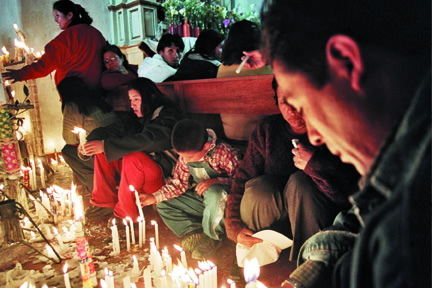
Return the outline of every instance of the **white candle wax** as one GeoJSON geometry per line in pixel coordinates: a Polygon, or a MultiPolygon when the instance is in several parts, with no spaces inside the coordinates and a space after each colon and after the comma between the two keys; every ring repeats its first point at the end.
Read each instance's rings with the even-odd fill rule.
{"type": "Polygon", "coordinates": [[[140,201],[138,192],[135,190],[134,186],[130,185],[129,186],[130,191],[134,193],[135,197],[135,203],[137,207],[139,214],[141,218],[144,218],[143,212],[140,201]]]}
{"type": "Polygon", "coordinates": [[[38,159],[40,172],[41,186],[42,188],[46,188],[45,179],[45,172],[44,168],[40,159],[38,159]]]}
{"type": "Polygon", "coordinates": [[[113,226],[111,228],[112,232],[113,246],[113,251],[114,255],[116,255],[120,253],[120,249],[119,240],[118,231],[117,227],[115,223],[115,219],[113,219],[113,226]]]}
{"type": "Polygon", "coordinates": [[[60,251],[61,250],[63,250],[64,249],[64,245],[61,235],[60,235],[55,227],[53,227],[53,230],[57,240],[58,240],[59,244],[60,251]]]}
{"type": "Polygon", "coordinates": [[[33,190],[36,190],[37,188],[36,172],[36,168],[34,159],[30,159],[31,167],[32,167],[31,174],[32,182],[33,186],[31,186],[32,191],[33,190]]]}
{"type": "Polygon", "coordinates": [[[130,217],[126,217],[127,221],[129,221],[130,228],[131,238],[132,244],[135,244],[135,238],[134,227],[132,219],[130,217]]]}
{"type": "Polygon", "coordinates": [[[147,243],[146,242],[146,223],[145,218],[142,218],[143,226],[143,231],[142,229],[143,237],[142,235],[143,239],[143,244],[147,243]]]}
{"type": "Polygon", "coordinates": [[[156,249],[159,250],[159,240],[158,225],[156,221],[152,220],[151,223],[151,224],[155,226],[155,241],[156,249]]]}
{"type": "Polygon", "coordinates": [[[126,234],[127,252],[128,251],[130,251],[130,242],[129,227],[127,223],[126,219],[123,219],[123,222],[125,226],[126,234]]]}
{"type": "Polygon", "coordinates": [[[143,273],[144,281],[144,287],[147,288],[152,288],[151,272],[151,268],[150,267],[146,267],[148,268],[145,268],[143,273]]]}
{"type": "Polygon", "coordinates": [[[123,287],[125,288],[129,288],[131,287],[130,276],[127,276],[123,278],[123,287]]]}
{"type": "Polygon", "coordinates": [[[132,272],[131,270],[132,275],[134,275],[138,276],[139,274],[139,267],[137,259],[135,255],[131,258],[133,258],[133,265],[132,272]]]}
{"type": "Polygon", "coordinates": [[[65,287],[67,288],[71,288],[71,286],[69,276],[67,270],[68,266],[67,262],[64,266],[63,270],[64,272],[64,277],[65,287]]]}
{"type": "Polygon", "coordinates": [[[109,288],[114,288],[114,281],[113,272],[111,271],[109,271],[109,280],[108,284],[109,288]]]}
{"type": "Polygon", "coordinates": [[[143,227],[142,226],[142,222],[141,217],[138,217],[139,233],[139,248],[142,248],[142,243],[143,245],[142,238],[142,231],[143,227]]]}
{"type": "Polygon", "coordinates": [[[161,287],[168,287],[168,283],[166,275],[165,270],[162,270],[161,273],[161,287]]]}

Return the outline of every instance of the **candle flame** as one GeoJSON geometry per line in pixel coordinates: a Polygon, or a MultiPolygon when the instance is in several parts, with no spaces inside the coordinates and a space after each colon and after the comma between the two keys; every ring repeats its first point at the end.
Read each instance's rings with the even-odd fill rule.
{"type": "Polygon", "coordinates": [[[132,220],[128,215],[125,219],[128,221],[132,221],[132,220]]]}
{"type": "Polygon", "coordinates": [[[58,235],[58,230],[54,227],[53,226],[53,231],[56,236],[58,235]]]}
{"type": "Polygon", "coordinates": [[[66,262],[63,268],[63,272],[66,274],[68,269],[68,265],[66,262]]]}
{"type": "Polygon", "coordinates": [[[244,267],[244,276],[246,283],[253,282],[251,281],[255,281],[258,279],[260,272],[260,268],[258,260],[255,258],[254,258],[249,261],[246,257],[244,267]]]}
{"type": "Polygon", "coordinates": [[[10,86],[9,81],[7,80],[5,80],[5,84],[6,86],[10,86]]]}
{"type": "Polygon", "coordinates": [[[87,131],[82,128],[78,127],[74,127],[74,129],[72,131],[73,133],[78,134],[82,132],[86,132],[87,131]]]}
{"type": "Polygon", "coordinates": [[[199,275],[203,274],[202,273],[202,272],[199,268],[195,268],[195,273],[199,275]]]}
{"type": "Polygon", "coordinates": [[[125,224],[127,226],[128,225],[126,219],[123,219],[124,226],[125,224]]]}
{"type": "Polygon", "coordinates": [[[182,248],[182,247],[175,244],[173,245],[175,249],[181,252],[185,250],[182,248]]]}
{"type": "Polygon", "coordinates": [[[25,43],[20,41],[15,38],[14,41],[14,45],[18,48],[22,48],[28,53],[30,53],[30,49],[28,47],[25,43]]]}
{"type": "Polygon", "coordinates": [[[15,96],[15,91],[11,91],[11,95],[13,99],[15,96]]]}
{"type": "Polygon", "coordinates": [[[209,264],[205,261],[200,261],[198,262],[198,266],[202,271],[206,271],[211,269],[210,268],[209,264]]]}
{"type": "Polygon", "coordinates": [[[136,284],[134,283],[129,284],[131,285],[131,288],[137,288],[136,284]]]}
{"type": "Polygon", "coordinates": [[[116,224],[116,221],[115,216],[112,221],[113,226],[117,225],[116,224]]]}
{"type": "Polygon", "coordinates": [[[157,222],[155,220],[151,220],[151,225],[157,225],[157,222]]]}
{"type": "Polygon", "coordinates": [[[133,185],[129,185],[129,188],[132,193],[133,191],[134,193],[135,189],[133,185]]]}
{"type": "Polygon", "coordinates": [[[2,47],[2,52],[7,55],[9,55],[9,53],[5,46],[2,47]]]}
{"type": "Polygon", "coordinates": [[[13,24],[14,31],[15,30],[19,30],[19,29],[17,24],[13,24]]]}

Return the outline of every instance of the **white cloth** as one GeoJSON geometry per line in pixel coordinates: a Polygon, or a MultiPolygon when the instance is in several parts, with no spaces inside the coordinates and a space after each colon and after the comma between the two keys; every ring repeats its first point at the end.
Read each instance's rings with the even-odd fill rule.
{"type": "Polygon", "coordinates": [[[264,242],[255,244],[250,248],[242,244],[238,243],[236,247],[236,252],[237,262],[239,267],[244,267],[246,259],[250,261],[255,257],[258,261],[259,265],[262,266],[272,263],[276,262],[278,260],[280,252],[288,247],[292,246],[292,240],[281,234],[275,231],[269,230],[264,230],[251,235],[262,240],[264,242]]]}
{"type": "Polygon", "coordinates": [[[144,77],[149,79],[156,83],[162,82],[168,78],[176,73],[177,69],[170,66],[166,63],[161,55],[156,54],[152,57],[146,57],[141,64],[138,70],[138,77],[144,77]]]}

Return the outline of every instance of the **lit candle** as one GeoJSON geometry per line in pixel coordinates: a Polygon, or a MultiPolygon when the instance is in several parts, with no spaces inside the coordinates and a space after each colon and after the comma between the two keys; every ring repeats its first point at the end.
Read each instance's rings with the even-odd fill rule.
{"type": "Polygon", "coordinates": [[[244,270],[244,276],[246,284],[245,288],[266,288],[266,286],[259,281],[258,280],[260,272],[259,261],[255,258],[254,258],[249,261],[248,259],[245,259],[244,270]]]}
{"type": "Polygon", "coordinates": [[[230,286],[230,288],[236,288],[236,286],[235,281],[231,280],[232,279],[227,279],[227,282],[230,286]]]}
{"type": "Polygon", "coordinates": [[[130,251],[130,240],[129,229],[126,219],[123,219],[123,222],[125,226],[126,232],[126,239],[127,247],[127,251],[130,251]]]}
{"type": "Polygon", "coordinates": [[[217,286],[217,266],[213,263],[211,261],[207,260],[208,266],[209,264],[210,269],[209,274],[210,272],[211,284],[212,282],[211,286],[212,288],[216,288],[217,286]]]}
{"type": "Polygon", "coordinates": [[[134,254],[132,258],[133,260],[133,265],[132,272],[131,270],[132,275],[137,276],[139,275],[139,267],[137,259],[135,255],[134,254]]]}
{"type": "Polygon", "coordinates": [[[64,276],[65,287],[67,288],[71,288],[71,286],[69,276],[67,270],[68,270],[67,267],[68,269],[68,264],[66,263],[63,268],[64,276]]]}
{"type": "Polygon", "coordinates": [[[51,246],[46,245],[46,249],[48,254],[48,257],[53,258],[57,257],[56,256],[51,246]]]}
{"type": "Polygon", "coordinates": [[[13,24],[13,27],[16,34],[21,38],[22,42],[25,42],[26,40],[26,38],[20,29],[19,29],[17,24],[13,24]]]}
{"type": "Polygon", "coordinates": [[[114,255],[116,255],[120,253],[120,248],[119,241],[118,230],[115,221],[115,217],[112,221],[113,226],[111,228],[112,232],[113,250],[114,255]]]}
{"type": "Polygon", "coordinates": [[[74,133],[78,134],[79,136],[79,140],[80,146],[84,145],[87,142],[86,137],[86,130],[82,129],[84,128],[77,127],[73,127],[75,128],[71,131],[74,133]]]}
{"type": "Polygon", "coordinates": [[[158,225],[156,221],[154,219],[153,221],[152,219],[151,224],[155,226],[155,241],[156,249],[159,250],[159,240],[158,225]]]}
{"type": "Polygon", "coordinates": [[[4,45],[2,48],[2,52],[4,53],[3,57],[2,61],[3,59],[3,63],[4,65],[9,64],[10,60],[9,62],[9,53],[4,45]]]}
{"type": "Polygon", "coordinates": [[[123,287],[126,288],[131,288],[130,276],[125,276],[123,279],[123,287]]]}
{"type": "Polygon", "coordinates": [[[51,160],[51,166],[52,166],[54,171],[58,171],[58,162],[56,160],[52,159],[51,160]]]}
{"type": "Polygon", "coordinates": [[[79,208],[81,211],[79,212],[83,222],[84,225],[86,222],[84,210],[83,198],[82,195],[78,195],[77,198],[77,200],[80,204],[79,208]]]}
{"type": "Polygon", "coordinates": [[[111,288],[107,285],[107,281],[103,279],[101,279],[100,282],[100,287],[103,288],[111,288]]]}
{"type": "Polygon", "coordinates": [[[170,255],[169,255],[167,247],[164,247],[163,251],[162,249],[162,254],[163,260],[166,270],[166,271],[168,274],[172,272],[172,260],[170,255]]]}
{"type": "Polygon", "coordinates": [[[204,276],[201,270],[197,268],[195,268],[195,273],[198,275],[199,283],[196,288],[206,288],[203,286],[204,282],[204,276]]]}
{"type": "Polygon", "coordinates": [[[131,190],[135,195],[135,202],[137,206],[139,213],[140,217],[144,219],[143,211],[141,205],[138,193],[132,185],[129,185],[130,192],[131,190]]]}
{"type": "Polygon", "coordinates": [[[161,273],[161,287],[168,287],[168,284],[165,270],[162,270],[161,273]]]}
{"type": "Polygon", "coordinates": [[[109,271],[109,283],[108,281],[109,288],[114,288],[114,281],[113,272],[111,271],[109,271]]]}
{"type": "Polygon", "coordinates": [[[152,288],[151,272],[151,268],[150,267],[146,267],[148,268],[145,268],[143,273],[144,281],[144,287],[147,288],[152,288]]]}
{"type": "Polygon", "coordinates": [[[135,238],[134,227],[132,219],[130,217],[126,217],[126,220],[129,221],[130,226],[130,230],[131,236],[132,244],[135,244],[135,238]]]}
{"type": "Polygon", "coordinates": [[[57,239],[59,244],[60,250],[63,250],[64,249],[64,245],[61,235],[60,235],[55,227],[53,227],[54,235],[55,233],[56,239],[57,239]]]}
{"type": "Polygon", "coordinates": [[[181,254],[181,258],[182,266],[183,264],[184,268],[185,268],[189,267],[187,265],[186,255],[185,252],[183,248],[175,244],[174,243],[174,248],[178,250],[181,254]]]}
{"type": "Polygon", "coordinates": [[[38,159],[39,167],[40,171],[40,175],[41,183],[42,188],[46,188],[45,181],[45,174],[44,169],[42,163],[40,159],[38,159]]]}
{"type": "Polygon", "coordinates": [[[142,234],[143,227],[141,217],[138,217],[137,219],[139,227],[139,248],[141,248],[143,243],[142,238],[143,235],[142,234]]]}

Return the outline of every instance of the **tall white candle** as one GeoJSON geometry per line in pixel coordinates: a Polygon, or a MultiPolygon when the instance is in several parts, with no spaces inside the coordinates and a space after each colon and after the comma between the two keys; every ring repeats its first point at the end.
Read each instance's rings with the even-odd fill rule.
{"type": "Polygon", "coordinates": [[[40,171],[40,175],[41,183],[42,188],[46,188],[45,177],[45,172],[44,168],[40,159],[38,159],[39,167],[40,171]]]}
{"type": "Polygon", "coordinates": [[[196,268],[195,269],[195,273],[198,275],[199,283],[196,287],[197,288],[206,288],[203,286],[204,282],[204,278],[203,273],[200,269],[196,268]]]}
{"type": "Polygon", "coordinates": [[[77,198],[80,204],[80,209],[81,209],[80,213],[82,217],[83,221],[83,224],[87,223],[86,222],[84,210],[83,198],[82,195],[78,195],[77,198]]]}
{"type": "Polygon", "coordinates": [[[139,274],[139,267],[137,259],[135,255],[134,254],[132,258],[133,260],[133,265],[132,272],[131,270],[132,275],[138,276],[139,274]]]}
{"type": "Polygon", "coordinates": [[[32,190],[36,190],[37,188],[36,172],[36,168],[34,159],[30,158],[31,168],[32,166],[31,175],[34,187],[33,185],[31,188],[32,190]]]}
{"type": "Polygon", "coordinates": [[[129,229],[126,219],[123,219],[123,222],[125,226],[126,232],[126,239],[127,247],[127,251],[130,251],[130,240],[129,229]]]}
{"type": "Polygon", "coordinates": [[[165,270],[162,270],[161,273],[161,287],[168,287],[168,283],[165,270]]]}
{"type": "Polygon", "coordinates": [[[130,276],[125,276],[123,279],[123,287],[126,288],[130,288],[131,286],[130,276]]]}
{"type": "Polygon", "coordinates": [[[146,267],[148,268],[145,268],[143,273],[144,281],[144,287],[147,288],[152,288],[151,272],[151,268],[150,267],[146,267]]]}
{"type": "Polygon", "coordinates": [[[165,248],[162,251],[162,256],[165,267],[165,269],[168,274],[172,272],[172,259],[168,252],[168,251],[167,247],[163,247],[165,248]]]}
{"type": "Polygon", "coordinates": [[[227,279],[227,282],[230,286],[230,288],[236,288],[236,286],[235,281],[231,280],[232,279],[227,279]]]}
{"type": "Polygon", "coordinates": [[[113,272],[111,271],[109,271],[109,280],[108,284],[109,288],[114,288],[114,279],[113,272]]]}
{"type": "Polygon", "coordinates": [[[134,193],[135,197],[135,201],[140,217],[144,219],[143,211],[141,205],[138,193],[135,189],[134,186],[130,185],[129,184],[129,189],[134,193]]]}
{"type": "Polygon", "coordinates": [[[120,253],[120,249],[119,240],[118,230],[115,221],[115,217],[112,221],[113,226],[111,228],[112,232],[113,250],[113,254],[116,255],[120,253]]]}
{"type": "Polygon", "coordinates": [[[158,225],[156,221],[154,219],[153,221],[152,219],[151,224],[155,226],[155,241],[156,249],[159,250],[159,238],[158,225]]]}
{"type": "Polygon", "coordinates": [[[139,248],[142,248],[142,243],[143,245],[142,238],[143,238],[142,231],[143,227],[142,226],[142,222],[141,217],[138,217],[137,222],[138,220],[139,230],[139,248]]]}
{"type": "Polygon", "coordinates": [[[107,283],[108,283],[106,280],[102,279],[100,281],[100,287],[103,288],[110,288],[107,283]]]}
{"type": "Polygon", "coordinates": [[[142,235],[143,239],[143,244],[147,243],[146,242],[146,223],[145,218],[142,218],[143,226],[143,231],[142,229],[143,237],[142,235]]]}
{"type": "Polygon", "coordinates": [[[211,261],[207,260],[208,265],[209,263],[210,270],[211,284],[212,282],[211,287],[213,288],[217,288],[217,266],[213,263],[211,261]]]}
{"type": "Polygon", "coordinates": [[[67,263],[66,263],[63,268],[64,276],[65,287],[67,288],[71,288],[71,286],[69,276],[67,271],[68,265],[67,263]]]}
{"type": "Polygon", "coordinates": [[[175,249],[178,250],[181,254],[181,262],[185,269],[186,267],[186,270],[188,266],[187,265],[186,255],[185,252],[183,248],[175,244],[174,245],[175,249]]]}
{"type": "Polygon", "coordinates": [[[59,247],[61,251],[62,250],[64,249],[64,245],[61,235],[60,235],[55,227],[53,227],[53,230],[56,237],[59,243],[59,247]]]}
{"type": "Polygon", "coordinates": [[[126,220],[129,221],[130,229],[132,244],[135,244],[135,238],[134,227],[132,219],[130,217],[126,217],[126,220]]]}

